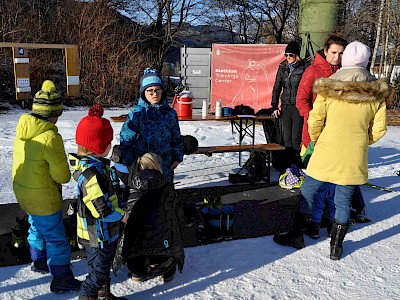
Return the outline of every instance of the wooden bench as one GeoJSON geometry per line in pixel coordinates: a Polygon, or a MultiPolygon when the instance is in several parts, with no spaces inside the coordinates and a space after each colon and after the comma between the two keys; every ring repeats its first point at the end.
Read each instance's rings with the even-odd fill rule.
{"type": "MultiPolygon", "coordinates": [[[[285,147],[278,144],[270,143],[268,144],[248,144],[236,145],[216,146],[200,147],[192,154],[204,154],[210,157],[214,153],[237,152],[249,152],[253,151],[266,153],[267,159],[267,175],[265,181],[270,182],[271,155],[271,151],[280,151],[285,149],[285,147]]],[[[236,173],[237,174],[242,171],[243,167],[236,173]]]]}
{"type": "Polygon", "coordinates": [[[265,152],[267,153],[271,151],[279,150],[283,150],[286,148],[283,146],[278,144],[270,143],[268,144],[257,144],[251,145],[253,144],[232,145],[218,146],[213,146],[199,147],[198,150],[193,153],[194,154],[204,154],[208,156],[210,156],[214,153],[235,152],[246,152],[256,151],[265,152]]]}

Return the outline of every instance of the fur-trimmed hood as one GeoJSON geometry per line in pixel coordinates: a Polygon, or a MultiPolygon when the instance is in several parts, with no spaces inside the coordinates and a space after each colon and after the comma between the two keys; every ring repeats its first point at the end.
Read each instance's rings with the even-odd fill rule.
{"type": "Polygon", "coordinates": [[[389,89],[388,85],[385,80],[381,79],[374,81],[342,81],[330,78],[318,78],[314,83],[313,92],[324,97],[335,98],[338,100],[340,100],[348,102],[359,103],[371,101],[376,101],[380,102],[385,101],[389,94],[389,89]]]}

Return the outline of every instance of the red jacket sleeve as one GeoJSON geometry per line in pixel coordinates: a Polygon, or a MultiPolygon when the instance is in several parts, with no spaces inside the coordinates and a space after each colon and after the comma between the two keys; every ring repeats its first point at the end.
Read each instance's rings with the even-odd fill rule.
{"type": "Polygon", "coordinates": [[[310,65],[305,71],[300,81],[297,93],[296,100],[296,106],[299,111],[300,115],[304,117],[307,117],[312,108],[313,93],[312,90],[313,84],[316,78],[315,71],[314,73],[314,68],[310,65]]]}

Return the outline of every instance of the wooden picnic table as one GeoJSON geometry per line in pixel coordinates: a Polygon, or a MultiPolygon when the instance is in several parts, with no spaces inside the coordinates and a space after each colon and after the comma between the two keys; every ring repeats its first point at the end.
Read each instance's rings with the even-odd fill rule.
{"type": "MultiPolygon", "coordinates": [[[[236,131],[239,135],[239,145],[242,145],[243,140],[247,136],[251,138],[252,146],[255,142],[255,126],[257,121],[261,121],[274,119],[274,117],[268,116],[243,115],[231,116],[225,116],[217,117],[214,115],[209,115],[205,117],[200,116],[196,116],[186,117],[178,116],[178,121],[230,121],[232,130],[232,135],[236,131]]],[[[111,117],[111,120],[115,122],[124,122],[126,118],[126,115],[115,117],[111,117]]],[[[239,150],[239,164],[241,167],[241,153],[239,150]]]]}

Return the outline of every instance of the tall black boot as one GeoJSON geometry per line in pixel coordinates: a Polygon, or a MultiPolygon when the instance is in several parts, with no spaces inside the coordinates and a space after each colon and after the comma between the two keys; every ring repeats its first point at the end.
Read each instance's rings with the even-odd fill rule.
{"type": "Polygon", "coordinates": [[[293,247],[297,249],[301,249],[305,247],[303,234],[306,230],[311,219],[311,215],[306,215],[296,211],[293,223],[291,229],[285,234],[280,235],[276,234],[274,235],[273,240],[280,245],[293,247]]]}
{"type": "Polygon", "coordinates": [[[98,295],[97,300],[127,300],[127,298],[121,297],[116,296],[111,293],[110,288],[110,279],[108,279],[101,288],[98,292],[98,295]]]}
{"type": "Polygon", "coordinates": [[[349,227],[349,223],[341,224],[335,219],[332,228],[331,232],[330,253],[330,259],[335,260],[339,260],[343,250],[342,244],[349,227]]]}

